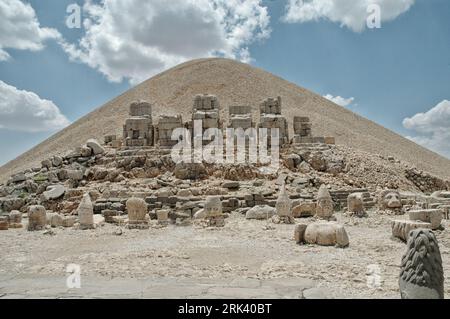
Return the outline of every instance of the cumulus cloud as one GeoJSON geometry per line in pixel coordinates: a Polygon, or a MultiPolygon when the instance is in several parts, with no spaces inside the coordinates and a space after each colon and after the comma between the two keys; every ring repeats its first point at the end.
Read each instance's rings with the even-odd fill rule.
{"type": "Polygon", "coordinates": [[[340,96],[334,96],[330,94],[328,94],[323,97],[341,106],[346,107],[350,106],[354,101],[355,100],[354,97],[346,98],[344,98],[340,96]]]}
{"type": "Polygon", "coordinates": [[[167,68],[187,60],[200,57],[220,56],[238,59],[246,62],[251,59],[248,46],[253,41],[268,38],[271,31],[269,26],[270,18],[267,9],[260,0],[105,0],[97,4],[90,0],[86,0],[83,8],[85,33],[78,43],[64,43],[63,47],[72,59],[86,64],[104,74],[110,81],[117,82],[127,79],[135,84],[167,68]]]}
{"type": "Polygon", "coordinates": [[[60,39],[61,37],[60,33],[56,30],[51,28],[45,28],[41,27],[34,10],[30,5],[18,0],[1,0],[0,5],[0,61],[8,60],[10,56],[6,50],[11,49],[37,51],[44,48],[44,42],[49,39],[60,39]]]}
{"type": "Polygon", "coordinates": [[[62,114],[57,106],[51,101],[42,99],[35,93],[23,90],[19,90],[15,87],[7,84],[0,80],[0,128],[4,129],[27,132],[36,132],[51,131],[63,128],[70,124],[69,120],[62,114]]]}
{"type": "Polygon", "coordinates": [[[450,101],[444,100],[425,113],[418,113],[411,117],[403,119],[403,126],[407,129],[409,129],[415,132],[415,136],[406,136],[410,139],[419,144],[445,156],[450,158],[450,101]]]}
{"type": "Polygon", "coordinates": [[[290,0],[286,6],[286,12],[282,19],[286,23],[300,23],[312,21],[317,21],[321,19],[326,19],[335,23],[339,23],[341,27],[344,26],[356,32],[362,32],[366,27],[366,21],[368,16],[367,9],[369,5],[376,4],[380,6],[381,12],[381,22],[393,20],[406,11],[414,4],[414,0],[323,0],[290,0]]]}

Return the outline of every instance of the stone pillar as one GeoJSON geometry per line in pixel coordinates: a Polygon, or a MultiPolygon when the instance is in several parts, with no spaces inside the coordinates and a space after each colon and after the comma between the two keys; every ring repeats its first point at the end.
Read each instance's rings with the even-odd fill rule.
{"type": "Polygon", "coordinates": [[[208,222],[208,226],[224,227],[224,218],[222,208],[222,204],[221,200],[219,196],[208,196],[206,199],[204,207],[206,219],[208,222]]]}
{"type": "Polygon", "coordinates": [[[290,199],[287,193],[284,184],[281,189],[275,205],[277,215],[276,215],[272,217],[272,221],[275,223],[280,223],[291,224],[295,223],[295,221],[292,214],[292,204],[290,199]]]}
{"type": "Polygon", "coordinates": [[[90,197],[88,193],[85,193],[77,209],[80,227],[80,229],[84,230],[88,229],[92,229],[94,228],[93,209],[93,205],[91,201],[90,197]]]}
{"type": "Polygon", "coordinates": [[[20,211],[14,210],[10,212],[9,217],[9,228],[21,228],[23,227],[22,222],[22,214],[20,211]]]}
{"type": "Polygon", "coordinates": [[[432,231],[428,229],[415,229],[410,232],[407,244],[407,249],[401,260],[401,269],[399,279],[399,286],[402,299],[444,299],[444,279],[441,255],[436,237],[432,231]]]}
{"type": "Polygon", "coordinates": [[[44,206],[36,205],[34,205],[29,207],[28,214],[28,231],[37,231],[42,230],[45,228],[46,224],[46,210],[44,206]]]}
{"type": "Polygon", "coordinates": [[[138,198],[131,198],[126,201],[126,206],[128,214],[128,219],[129,219],[127,227],[130,229],[147,229],[149,228],[147,216],[148,209],[145,200],[138,198]]]}
{"type": "Polygon", "coordinates": [[[322,184],[318,191],[316,207],[316,212],[315,217],[319,219],[330,220],[335,220],[335,219],[333,215],[334,208],[333,207],[333,201],[331,196],[326,186],[327,185],[322,184]]]}

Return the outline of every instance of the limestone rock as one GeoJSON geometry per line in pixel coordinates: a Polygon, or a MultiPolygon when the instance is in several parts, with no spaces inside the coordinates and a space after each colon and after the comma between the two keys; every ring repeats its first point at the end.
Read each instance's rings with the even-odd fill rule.
{"type": "Polygon", "coordinates": [[[333,222],[320,221],[308,225],[305,231],[304,238],[305,242],[312,244],[316,244],[326,246],[332,246],[345,247],[349,245],[349,239],[347,234],[343,226],[333,222]]]}
{"type": "Polygon", "coordinates": [[[92,202],[88,193],[85,193],[79,205],[77,210],[79,222],[80,224],[80,229],[84,230],[89,229],[93,229],[94,227],[94,216],[93,206],[92,202]]]}
{"type": "Polygon", "coordinates": [[[306,224],[299,224],[295,226],[294,237],[295,241],[297,244],[302,243],[305,241],[305,233],[307,226],[306,224]]]}
{"type": "Polygon", "coordinates": [[[363,217],[367,216],[367,215],[364,209],[363,194],[361,193],[351,193],[347,198],[347,209],[350,214],[359,217],[363,217]]]}
{"type": "Polygon", "coordinates": [[[201,209],[197,211],[194,215],[194,219],[205,219],[206,217],[206,211],[203,209],[201,209]]]}
{"type": "Polygon", "coordinates": [[[444,299],[444,279],[441,255],[436,237],[432,231],[427,229],[415,229],[410,232],[408,237],[406,253],[402,257],[399,281],[400,290],[402,299],[444,299]]]}
{"type": "Polygon", "coordinates": [[[46,217],[47,219],[47,224],[52,227],[61,227],[63,224],[63,216],[57,213],[48,213],[46,217]]]}
{"type": "Polygon", "coordinates": [[[409,234],[411,230],[420,228],[431,229],[431,225],[432,224],[419,221],[405,220],[395,220],[391,222],[392,231],[392,235],[397,238],[401,239],[403,241],[407,241],[408,235],[409,234]]]}
{"type": "Polygon", "coordinates": [[[246,219],[255,219],[259,220],[268,219],[275,215],[276,213],[276,209],[267,205],[257,205],[252,208],[246,212],[246,219]]]}
{"type": "Polygon", "coordinates": [[[442,219],[443,219],[443,213],[441,209],[424,209],[422,210],[411,210],[408,212],[410,221],[411,220],[416,221],[418,220],[423,222],[430,223],[432,229],[436,229],[440,227],[442,219]]]}
{"type": "Polygon", "coordinates": [[[22,228],[22,214],[20,211],[14,210],[10,212],[9,217],[9,228],[22,228]]]}
{"type": "Polygon", "coordinates": [[[64,186],[59,184],[55,185],[52,185],[47,188],[47,192],[46,190],[43,194],[45,200],[49,201],[50,200],[54,200],[59,198],[63,196],[66,190],[64,186]]]}
{"type": "Polygon", "coordinates": [[[92,149],[92,151],[94,155],[102,154],[106,151],[104,149],[97,140],[93,139],[89,139],[86,143],[86,147],[87,146],[92,149]]]}
{"type": "Polygon", "coordinates": [[[220,199],[220,196],[208,196],[206,199],[204,207],[207,219],[209,217],[214,217],[221,216],[222,214],[222,203],[220,199]]]}
{"type": "Polygon", "coordinates": [[[29,207],[28,212],[28,231],[35,231],[42,230],[45,228],[47,220],[46,217],[46,211],[45,207],[38,205],[34,205],[29,207]]]}
{"type": "Polygon", "coordinates": [[[292,213],[293,217],[297,218],[302,217],[309,217],[314,216],[316,208],[316,203],[312,202],[303,202],[298,205],[297,205],[292,209],[292,213]]]}
{"type": "Polygon", "coordinates": [[[61,226],[66,227],[73,227],[76,221],[76,217],[74,216],[67,216],[63,217],[61,226]]]}
{"type": "Polygon", "coordinates": [[[8,230],[9,229],[9,225],[8,218],[5,216],[0,216],[0,231],[4,230],[8,230]]]}
{"type": "Polygon", "coordinates": [[[315,217],[319,219],[329,220],[333,219],[333,201],[328,189],[325,184],[322,184],[319,189],[317,197],[316,212],[315,217]]]}
{"type": "Polygon", "coordinates": [[[144,199],[138,198],[131,198],[127,200],[126,205],[129,220],[128,224],[128,228],[133,229],[146,229],[149,227],[148,224],[147,214],[148,210],[147,204],[144,199]]]}

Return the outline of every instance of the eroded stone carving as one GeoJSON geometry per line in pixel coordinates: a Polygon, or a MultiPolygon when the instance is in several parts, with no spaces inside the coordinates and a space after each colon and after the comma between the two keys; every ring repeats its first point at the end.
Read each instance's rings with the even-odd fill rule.
{"type": "Polygon", "coordinates": [[[400,290],[402,299],[444,299],[444,279],[441,255],[436,237],[432,231],[427,229],[414,229],[409,234],[406,252],[402,258],[399,282],[400,290]]]}
{"type": "Polygon", "coordinates": [[[333,215],[334,208],[333,207],[333,201],[331,196],[326,185],[322,184],[319,189],[317,197],[316,210],[316,212],[315,217],[319,219],[330,220],[335,220],[334,216],[333,215]]]}

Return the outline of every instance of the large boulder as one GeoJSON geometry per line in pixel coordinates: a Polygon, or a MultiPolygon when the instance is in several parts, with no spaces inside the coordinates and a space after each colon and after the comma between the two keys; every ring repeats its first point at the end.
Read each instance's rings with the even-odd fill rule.
{"type": "Polygon", "coordinates": [[[106,151],[105,150],[100,144],[97,140],[94,139],[90,139],[86,142],[86,146],[90,148],[91,149],[93,154],[96,155],[102,154],[106,151]]]}
{"type": "Polygon", "coordinates": [[[57,185],[52,185],[48,186],[47,191],[44,192],[43,195],[46,201],[53,200],[57,199],[63,196],[66,190],[64,186],[59,184],[55,184],[57,185]]]}

